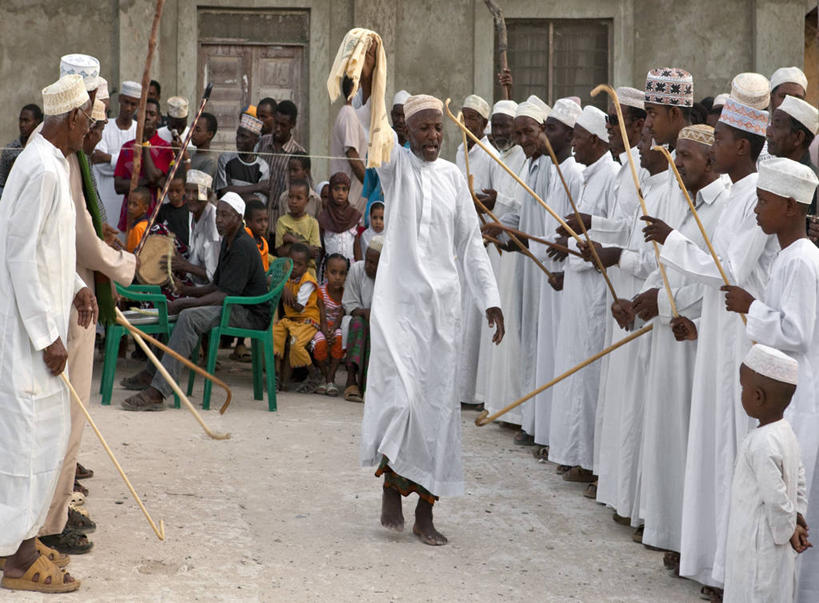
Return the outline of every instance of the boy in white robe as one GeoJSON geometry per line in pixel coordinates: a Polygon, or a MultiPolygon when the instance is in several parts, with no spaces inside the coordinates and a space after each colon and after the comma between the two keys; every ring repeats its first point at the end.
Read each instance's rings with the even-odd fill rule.
{"type": "Polygon", "coordinates": [[[752,347],[740,368],[741,402],[746,413],[760,424],[747,435],[739,449],[731,488],[729,525],[726,558],[725,587],[723,601],[740,603],[794,600],[797,574],[795,564],[796,553],[801,553],[811,546],[807,538],[808,526],[803,518],[807,506],[804,468],[800,460],[799,444],[789,422],[783,417],[794,393],[801,368],[794,359],[774,348],[758,344],[752,347]]]}
{"type": "MultiPolygon", "coordinates": [[[[656,308],[651,343],[651,355],[647,366],[640,467],[641,473],[638,515],[644,522],[643,544],[670,551],[665,557],[666,568],[679,568],[683,488],[687,450],[692,383],[697,347],[696,340],[675,341],[673,325],[682,318],[673,318],[658,270],[646,279],[643,292],[654,296],[656,308]]],[[[690,192],[699,217],[710,239],[728,198],[729,180],[715,172],[711,154],[713,127],[695,124],[682,129],[677,140],[675,162],[686,187],[690,192]]],[[[679,315],[697,323],[701,312],[703,285],[678,271],[666,270],[679,315]]],[[[675,225],[682,235],[694,241],[706,252],[707,248],[694,216],[685,204],[682,222],[675,225]]],[[[653,216],[644,220],[646,240],[662,244],[672,227],[653,216]]]]}
{"type": "Polygon", "coordinates": [[[91,102],[81,75],[68,75],[43,90],[45,120],[41,132],[34,135],[14,164],[0,203],[0,289],[9,293],[0,299],[0,325],[3,335],[3,350],[0,365],[0,499],[0,556],[6,556],[2,586],[10,589],[46,592],[71,592],[81,585],[38,551],[35,539],[47,516],[67,447],[70,425],[69,392],[58,376],[63,372],[68,356],[65,346],[72,303],[78,309],[78,321],[85,327],[97,318],[96,299],[76,272],[75,212],[70,190],[67,156],[82,149],[83,140],[91,125],[91,102]]]}
{"type": "MultiPolygon", "coordinates": [[[[475,302],[486,311],[487,320],[497,327],[495,342],[502,341],[504,329],[499,294],[478,226],[478,219],[464,178],[455,165],[438,157],[443,135],[442,102],[425,94],[410,97],[403,106],[411,149],[394,144],[389,159],[377,169],[387,200],[384,245],[380,258],[370,318],[371,347],[360,450],[361,465],[378,465],[377,476],[384,475],[381,522],[388,529],[403,531],[402,495],[419,494],[413,531],[425,545],[445,545],[448,539],[434,527],[432,508],[438,497],[461,495],[464,487],[461,455],[460,410],[453,376],[457,368],[462,308],[459,269],[475,302]]],[[[368,124],[373,71],[379,71],[377,60],[367,61],[361,75],[365,95],[359,117],[368,124]]]]}
{"type": "MultiPolygon", "coordinates": [[[[595,363],[557,384],[553,393],[549,437],[549,457],[569,481],[593,481],[592,475],[595,413],[599,387],[600,367],[595,363]]],[[[567,258],[562,291],[561,319],[557,337],[558,356],[555,362],[555,374],[560,374],[603,349],[606,296],[606,284],[594,266],[575,256],[567,258]]],[[[584,184],[580,198],[576,200],[578,211],[584,214],[606,217],[612,215],[614,197],[611,193],[619,167],[610,154],[608,147],[608,134],[605,126],[606,114],[590,105],[584,108],[575,125],[572,143],[576,160],[587,166],[583,172],[584,184]]],[[[568,245],[577,251],[577,243],[573,238],[568,245]]]]}
{"type": "MultiPolygon", "coordinates": [[[[772,158],[760,164],[757,188],[758,201],[755,211],[759,225],[765,233],[777,235],[781,249],[772,266],[770,279],[762,297],[757,299],[740,287],[725,287],[727,310],[747,314],[747,333],[750,340],[782,350],[799,362],[799,386],[784,415],[797,434],[805,471],[807,492],[812,495],[817,489],[815,471],[819,449],[819,330],[817,315],[819,305],[819,249],[807,238],[805,217],[810,207],[818,180],[810,167],[786,158],[772,158]]],[[[801,560],[800,575],[806,576],[819,569],[816,556],[812,551],[801,560]]],[[[816,502],[806,515],[807,521],[816,521],[816,502]]]]}
{"type": "MultiPolygon", "coordinates": [[[[751,426],[747,416],[739,411],[739,387],[735,376],[741,361],[751,344],[740,317],[725,310],[723,294],[719,289],[724,283],[712,257],[692,241],[675,231],[668,235],[661,253],[661,260],[667,267],[679,270],[705,285],[700,325],[696,328],[691,321],[682,321],[677,327],[698,338],[698,347],[693,384],[683,505],[680,575],[691,578],[708,587],[720,587],[724,577],[724,559],[728,504],[733,464],[738,446],[751,426]]],[[[729,98],[725,104],[715,130],[715,141],[712,149],[717,170],[730,176],[732,185],[726,207],[715,230],[712,242],[730,283],[739,285],[759,296],[763,291],[778,244],[775,238],[764,233],[757,225],[753,210],[756,203],[756,158],[764,142],[767,112],[754,109],[729,98]]]]}

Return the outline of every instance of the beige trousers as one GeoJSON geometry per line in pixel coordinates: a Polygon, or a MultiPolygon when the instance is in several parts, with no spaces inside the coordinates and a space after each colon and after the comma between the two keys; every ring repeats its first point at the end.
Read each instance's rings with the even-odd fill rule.
{"type": "MultiPolygon", "coordinates": [[[[71,404],[71,426],[67,450],[53,499],[45,523],[40,531],[40,536],[52,535],[61,533],[65,527],[68,517],[68,508],[73,492],[75,473],[82,435],[85,424],[85,417],[78,405],[72,399],[71,404]]],[[[93,367],[93,360],[96,326],[93,324],[84,329],[77,324],[77,310],[72,307],[67,346],[68,357],[67,364],[70,381],[88,409],[90,397],[93,367]]]]}

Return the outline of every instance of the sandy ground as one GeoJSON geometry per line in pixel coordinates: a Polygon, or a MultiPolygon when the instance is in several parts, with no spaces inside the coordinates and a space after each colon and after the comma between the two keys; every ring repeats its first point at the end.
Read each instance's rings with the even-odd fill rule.
{"type": "MultiPolygon", "coordinates": [[[[698,585],[672,576],[662,566],[662,555],[631,542],[631,530],[613,523],[609,510],[581,496],[582,486],[562,481],[551,464],[538,464],[527,449],[512,445],[511,431],[495,425],[479,428],[474,425],[475,412],[463,413],[463,441],[467,495],[436,504],[437,527],[450,538],[450,545],[433,549],[418,542],[410,532],[414,500],[404,502],[407,529],[402,535],[384,531],[379,524],[381,486],[370,468],[359,468],[358,449],[362,405],[322,396],[279,394],[279,412],[269,414],[264,403],[252,400],[249,367],[225,361],[220,375],[234,387],[234,402],[225,417],[212,410],[202,414],[213,430],[231,432],[230,441],[209,440],[188,411],[171,409],[161,413],[127,413],[116,406],[127,394],[116,386],[113,407],[101,407],[95,394],[92,412],[100,428],[155,520],[165,519],[167,540],[158,541],[89,427],[86,431],[81,461],[97,475],[84,483],[92,491],[86,505],[98,525],[91,554],[73,557],[70,570],[84,582],[80,592],[63,598],[87,601],[547,601],[572,599],[586,601],[697,601],[698,585]]],[[[0,600],[53,601],[55,596],[25,595],[0,590],[0,600]]],[[[116,379],[135,371],[138,363],[122,361],[116,379]]],[[[193,402],[201,397],[201,381],[197,381],[193,402]]],[[[214,404],[222,403],[215,388],[214,404]]]]}

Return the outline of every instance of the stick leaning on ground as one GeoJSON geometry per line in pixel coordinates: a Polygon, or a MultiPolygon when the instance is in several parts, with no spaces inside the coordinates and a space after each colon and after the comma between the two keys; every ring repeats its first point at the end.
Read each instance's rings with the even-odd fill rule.
{"type": "Polygon", "coordinates": [[[143,334],[133,327],[122,314],[120,310],[116,307],[117,318],[118,322],[127,328],[137,343],[180,399],[194,416],[207,435],[213,439],[221,440],[230,439],[230,433],[218,433],[211,431],[200,415],[176,382],[143,339],[143,334]]]}
{"type": "MultiPolygon", "coordinates": [[[[683,193],[694,218],[718,270],[725,284],[729,286],[731,285],[716,253],[713,247],[709,237],[701,221],[680,174],[670,153],[665,147],[657,145],[651,149],[662,153],[668,162],[683,193]]],[[[747,319],[744,314],[740,314],[743,323],[747,325],[747,319]]]]}
{"type": "Polygon", "coordinates": [[[164,521],[160,519],[158,527],[154,521],[129,480],[114,454],[99,430],[83,402],[64,372],[59,375],[68,388],[73,401],[80,407],[88,423],[97,436],[106,452],[125,483],[131,494],[143,513],[160,542],[165,540],[165,528],[164,521]]]}
{"type": "MultiPolygon", "coordinates": [[[[591,92],[592,97],[596,96],[599,92],[604,91],[609,95],[614,105],[618,118],[619,127],[624,147],[630,144],[625,127],[624,117],[622,111],[616,91],[607,85],[601,84],[594,88],[591,92]]],[[[660,262],[660,254],[659,247],[656,241],[652,241],[656,259],[658,266],[669,301],[671,311],[674,318],[679,316],[664,265],[660,262]]],[[[633,181],[641,208],[644,217],[648,214],[647,209],[634,162],[630,149],[626,148],[626,153],[633,181]]]]}
{"type": "Polygon", "coordinates": [[[480,415],[475,419],[476,426],[483,426],[491,422],[534,397],[609,353],[652,330],[654,325],[653,323],[647,325],[622,339],[556,377],[544,385],[533,391],[490,416],[487,410],[482,411],[480,415]]]}

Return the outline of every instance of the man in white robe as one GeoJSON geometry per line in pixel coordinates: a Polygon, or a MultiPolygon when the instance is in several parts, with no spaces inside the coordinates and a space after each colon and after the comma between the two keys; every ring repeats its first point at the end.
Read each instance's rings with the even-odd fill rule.
{"type": "MultiPolygon", "coordinates": [[[[370,320],[371,348],[360,451],[361,465],[379,465],[376,475],[385,475],[381,524],[390,529],[403,530],[401,496],[416,492],[419,496],[413,531],[427,545],[443,545],[448,541],[433,525],[432,507],[437,497],[463,494],[459,405],[453,376],[457,367],[462,307],[458,265],[474,302],[486,310],[487,319],[498,327],[494,337],[499,343],[503,335],[503,321],[498,290],[478,226],[477,216],[464,178],[455,165],[437,157],[442,140],[442,101],[426,95],[415,95],[403,104],[411,149],[394,146],[389,161],[377,168],[387,203],[385,242],[380,259],[370,320]]],[[[364,81],[373,76],[365,70],[362,74],[364,81]]]]}
{"type": "MultiPolygon", "coordinates": [[[[666,557],[671,568],[679,564],[684,476],[687,453],[689,416],[697,345],[696,340],[676,341],[673,331],[672,312],[658,270],[646,279],[641,296],[647,301],[653,296],[656,307],[643,316],[654,315],[650,359],[645,371],[646,379],[640,470],[641,474],[638,517],[644,522],[643,543],[675,553],[666,557]]],[[[727,201],[730,183],[727,177],[716,174],[710,155],[713,142],[713,128],[705,125],[684,127],[677,138],[675,163],[692,198],[699,217],[710,239],[727,201]]],[[[704,285],[676,270],[666,270],[679,315],[698,323],[704,285]]],[[[652,221],[646,228],[646,236],[662,245],[672,226],[707,252],[707,247],[698,226],[685,201],[679,200],[678,205],[685,204],[681,223],[652,221]]]]}
{"type": "MultiPolygon", "coordinates": [[[[518,292],[515,296],[519,301],[519,336],[520,346],[518,391],[525,393],[535,389],[537,338],[537,324],[541,281],[545,276],[538,266],[528,257],[517,257],[514,285],[518,292]]],[[[516,108],[515,129],[518,141],[527,157],[520,171],[521,179],[537,194],[543,198],[547,189],[550,160],[545,154],[544,132],[546,116],[540,106],[529,102],[522,102],[516,108]]],[[[545,235],[547,212],[521,185],[515,189],[517,211],[506,212],[500,219],[504,225],[538,237],[545,235]]],[[[533,400],[521,406],[521,431],[516,434],[514,442],[523,445],[533,445],[534,423],[533,400]]],[[[487,233],[508,243],[509,237],[490,224],[483,229],[487,233]]],[[[529,250],[538,258],[545,257],[546,249],[542,245],[529,241],[529,250]]],[[[494,404],[505,405],[514,400],[492,400],[494,404]]],[[[514,244],[508,248],[513,251],[519,250],[514,244]]]]}
{"type": "Polygon", "coordinates": [[[138,82],[124,81],[118,96],[119,106],[119,113],[116,119],[109,120],[104,129],[102,137],[92,155],[92,160],[94,172],[98,185],[99,194],[107,215],[109,226],[116,228],[122,204],[122,195],[116,193],[114,186],[114,172],[122,145],[126,142],[135,139],[137,122],[134,117],[138,107],[138,103],[141,95],[141,86],[138,82]]]}
{"type": "MultiPolygon", "coordinates": [[[[554,387],[549,437],[549,459],[559,465],[562,473],[571,472],[566,479],[574,481],[592,481],[595,412],[598,395],[600,366],[596,363],[562,381],[554,387]]],[[[575,256],[570,256],[566,262],[562,295],[561,317],[557,338],[558,357],[555,362],[555,374],[560,374],[603,349],[606,299],[606,283],[592,265],[575,256]]],[[[612,216],[614,197],[612,191],[619,167],[609,152],[605,113],[590,105],[584,108],[574,127],[573,146],[576,160],[586,166],[583,175],[584,183],[582,193],[576,202],[578,211],[584,214],[606,217],[612,216]]],[[[571,238],[568,246],[577,251],[577,242],[571,238]]]]}
{"type": "MultiPolygon", "coordinates": [[[[619,517],[631,517],[637,489],[641,426],[643,414],[645,370],[651,346],[651,332],[605,356],[601,365],[601,382],[596,419],[594,473],[599,476],[595,494],[598,501],[611,506],[619,517]]],[[[616,307],[610,305],[607,314],[607,333],[611,338],[607,345],[626,337],[629,331],[643,327],[631,311],[631,300],[641,289],[645,280],[657,265],[653,248],[645,243],[642,233],[642,211],[639,202],[628,228],[630,234],[628,242],[622,246],[603,247],[598,252],[604,264],[617,266],[619,270],[609,272],[619,296],[616,307]],[[614,308],[622,312],[628,308],[628,317],[619,324],[613,313],[614,308]]],[[[662,154],[651,150],[652,137],[645,127],[638,145],[642,167],[650,174],[641,185],[645,203],[650,214],[663,213],[668,200],[666,193],[667,163],[662,154]]],[[[636,196],[633,180],[626,186],[636,196]]],[[[596,240],[594,230],[591,237],[596,240]]]]}
{"type": "MultiPolygon", "coordinates": [[[[475,393],[480,347],[481,326],[483,322],[483,310],[476,306],[472,297],[464,294],[463,301],[463,329],[457,376],[458,397],[460,402],[475,407],[475,393]]],[[[475,194],[480,193],[488,186],[491,178],[491,167],[495,163],[485,150],[475,143],[471,138],[467,138],[467,147],[465,151],[463,143],[459,144],[456,154],[456,165],[467,180],[471,177],[472,190],[475,194]],[[466,164],[467,158],[469,163],[468,173],[466,164]]],[[[484,134],[490,114],[489,104],[481,97],[471,94],[464,101],[462,112],[465,125],[481,142],[485,147],[494,153],[495,149],[484,134]]]]}
{"type": "MultiPolygon", "coordinates": [[[[697,328],[688,320],[681,326],[698,339],[692,395],[683,503],[680,573],[709,587],[719,587],[723,581],[729,491],[737,448],[750,427],[750,420],[739,408],[739,387],[736,375],[741,361],[751,344],[740,317],[725,310],[724,295],[719,289],[724,283],[711,255],[678,232],[672,232],[666,239],[660,256],[663,263],[706,285],[703,295],[701,320],[697,328]]],[[[778,245],[775,237],[765,235],[757,225],[753,210],[756,204],[756,158],[763,145],[768,114],[728,98],[716,127],[713,154],[717,170],[728,174],[732,182],[729,198],[715,230],[712,242],[730,283],[740,286],[756,296],[762,295],[778,245]]]]}
{"type": "Polygon", "coordinates": [[[2,586],[13,589],[31,587],[43,591],[66,592],[78,589],[80,583],[63,574],[36,550],[35,538],[46,517],[65,453],[70,425],[69,390],[58,377],[65,367],[68,355],[65,346],[72,303],[79,310],[79,321],[86,326],[96,319],[96,301],[75,270],[75,212],[70,192],[67,156],[82,149],[83,140],[90,127],[91,102],[81,76],[72,73],[43,90],[45,120],[42,131],[34,135],[15,163],[0,202],[0,287],[8,293],[0,302],[0,320],[3,334],[2,389],[0,393],[0,511],[0,556],[7,556],[2,586]],[[32,579],[39,572],[39,589],[32,579]]]}
{"type": "MultiPolygon", "coordinates": [[[[554,378],[555,357],[559,352],[556,348],[557,329],[560,322],[560,312],[562,297],[563,259],[557,259],[556,254],[549,254],[546,249],[546,256],[542,260],[546,266],[555,276],[555,282],[541,276],[540,286],[539,311],[537,325],[536,387],[554,378]]],[[[557,159],[562,176],[573,200],[579,200],[583,185],[583,166],[576,161],[571,152],[571,144],[575,124],[582,111],[580,105],[569,99],[558,99],[546,120],[545,132],[557,159]]],[[[541,459],[546,458],[550,427],[552,390],[548,388],[533,400],[534,418],[534,442],[542,447],[536,450],[536,456],[541,459]]],[[[549,163],[548,189],[544,199],[558,215],[563,216],[572,211],[568,195],[554,164],[549,163]]],[[[552,240],[559,238],[561,243],[566,244],[565,239],[555,235],[559,222],[546,212],[543,237],[552,240]]]]}
{"type": "MultiPolygon", "coordinates": [[[[798,388],[784,414],[798,438],[808,494],[817,494],[816,466],[819,448],[819,324],[816,313],[819,308],[819,249],[806,237],[805,218],[813,200],[818,180],[810,167],[786,158],[773,158],[759,164],[757,219],[763,232],[777,236],[781,249],[772,266],[771,275],[762,297],[757,299],[739,287],[727,287],[726,305],[729,310],[747,314],[747,335],[752,340],[785,352],[799,362],[798,388]]],[[[813,572],[817,571],[817,556],[805,555],[800,558],[800,598],[805,601],[814,600],[815,589],[813,572]]],[[[806,517],[809,526],[819,522],[819,500],[808,495],[809,505],[806,517]]]]}
{"type": "MultiPolygon", "coordinates": [[[[487,250],[497,281],[501,297],[501,306],[504,310],[505,337],[500,345],[494,346],[491,341],[491,329],[481,321],[480,349],[476,384],[475,401],[494,412],[520,396],[516,395],[520,390],[520,290],[516,277],[519,261],[529,261],[519,254],[505,251],[501,253],[495,245],[488,245],[487,250]]],[[[491,117],[492,140],[499,157],[515,174],[519,174],[526,158],[523,149],[514,140],[514,121],[517,105],[514,101],[502,100],[494,105],[491,117]]],[[[508,213],[519,211],[517,189],[521,186],[497,162],[491,161],[488,185],[476,193],[481,201],[500,219],[508,213]]],[[[498,419],[510,424],[521,425],[521,410],[517,408],[498,419]]]]}

